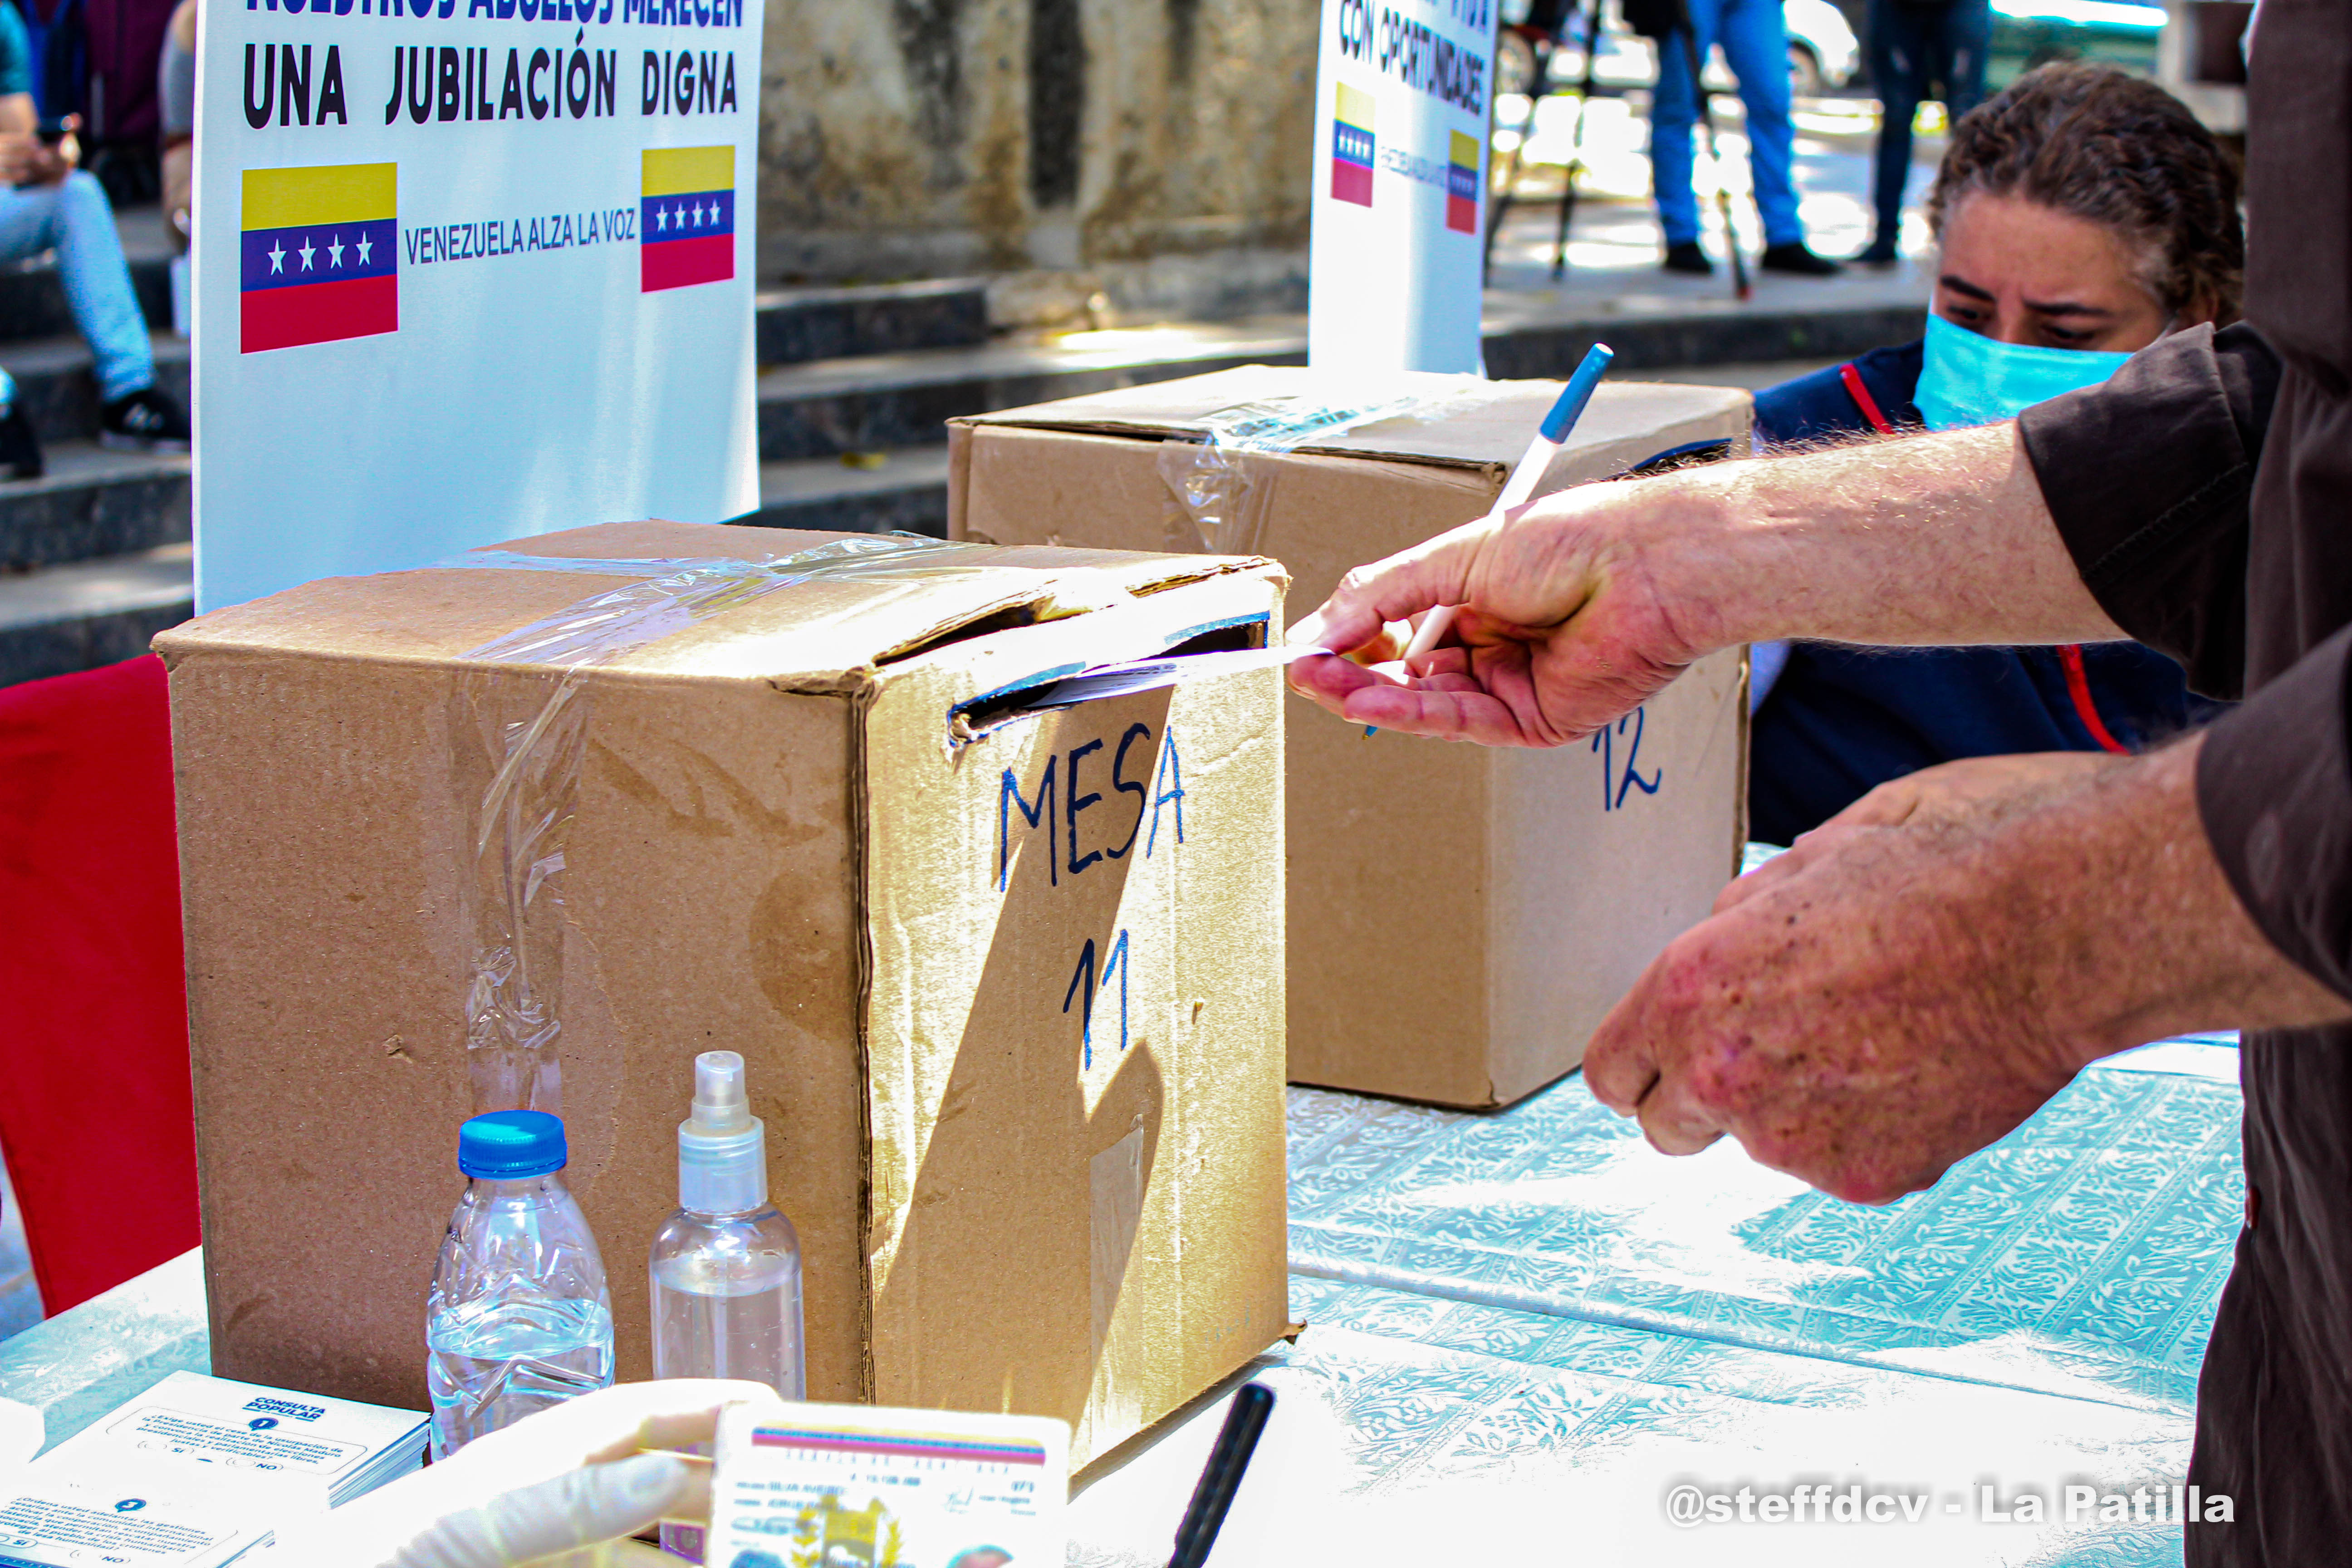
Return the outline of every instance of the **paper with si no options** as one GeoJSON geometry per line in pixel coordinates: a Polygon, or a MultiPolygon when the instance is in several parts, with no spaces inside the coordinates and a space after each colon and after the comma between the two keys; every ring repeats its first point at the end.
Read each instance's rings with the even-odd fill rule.
{"type": "Polygon", "coordinates": [[[1307,644],[1269,647],[1163,657],[1095,667],[1045,687],[1031,706],[1038,708],[1062,707],[1171,686],[1182,681],[1286,665],[1314,656],[1336,657],[1333,650],[1307,644]]]}

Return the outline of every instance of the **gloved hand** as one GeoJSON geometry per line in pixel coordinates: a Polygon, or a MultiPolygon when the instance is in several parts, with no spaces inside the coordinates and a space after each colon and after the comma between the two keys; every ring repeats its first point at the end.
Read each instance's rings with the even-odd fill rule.
{"type": "Polygon", "coordinates": [[[706,1523],[710,1497],[709,1460],[663,1450],[711,1442],[721,1409],[735,1404],[779,1405],[778,1395],[763,1384],[723,1380],[672,1380],[616,1386],[567,1402],[467,1445],[446,1461],[399,1479],[348,1505],[283,1529],[262,1563],[283,1568],[650,1568],[677,1562],[626,1537],[656,1521],[706,1523]]]}

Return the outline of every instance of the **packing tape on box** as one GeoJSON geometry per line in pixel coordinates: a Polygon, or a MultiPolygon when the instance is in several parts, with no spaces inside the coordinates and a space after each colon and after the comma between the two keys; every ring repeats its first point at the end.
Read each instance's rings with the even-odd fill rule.
{"type": "Polygon", "coordinates": [[[431,569],[550,572],[635,578],[467,650],[449,714],[452,766],[479,801],[459,863],[471,868],[463,893],[473,946],[467,1010],[468,1054],[477,1112],[526,1107],[561,1115],[562,913],[566,847],[578,794],[587,721],[579,679],[583,672],[780,590],[818,581],[905,583],[911,590],[958,575],[1031,577],[1034,574],[958,559],[983,547],[907,535],[845,538],[768,560],[574,559],[484,550],[437,563],[431,569]]]}
{"type": "Polygon", "coordinates": [[[1158,468],[1175,498],[1168,521],[1169,549],[1188,552],[1200,548],[1219,554],[1257,554],[1271,492],[1253,458],[1289,453],[1318,439],[1333,437],[1361,426],[1400,418],[1433,418],[1503,394],[1506,387],[1474,376],[1416,375],[1383,395],[1327,398],[1312,395],[1288,395],[1234,405],[1208,416],[1200,439],[1178,438],[1162,443],[1158,468]]]}

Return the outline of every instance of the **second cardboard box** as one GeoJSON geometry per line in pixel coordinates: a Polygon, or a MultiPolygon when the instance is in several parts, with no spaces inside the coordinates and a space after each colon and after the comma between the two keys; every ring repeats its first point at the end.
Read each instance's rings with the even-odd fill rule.
{"type": "MultiPolygon", "coordinates": [[[[1703,917],[1736,868],[1745,836],[1747,687],[1744,651],[1706,658],[1636,712],[1588,741],[1550,751],[1509,751],[1365,732],[1296,699],[1287,755],[1288,1071],[1291,1080],[1466,1107],[1507,1104],[1573,1069],[1599,1021],[1665,942],[1703,917]]],[[[1294,615],[1320,605],[1346,573],[1485,514],[1559,390],[1559,384],[1417,377],[1335,391],[1300,369],[1246,368],[954,422],[950,427],[950,534],[979,542],[1248,552],[1277,558],[1291,574],[1294,615]]],[[[1538,493],[1637,468],[1745,452],[1749,398],[1737,390],[1650,384],[1604,384],[1538,493]]]]}

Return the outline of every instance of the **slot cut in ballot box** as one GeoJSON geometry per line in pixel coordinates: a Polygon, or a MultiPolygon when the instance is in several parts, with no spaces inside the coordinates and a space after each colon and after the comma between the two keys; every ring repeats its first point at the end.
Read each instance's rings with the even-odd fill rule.
{"type": "Polygon", "coordinates": [[[1258,646],[1280,623],[1284,577],[1269,563],[649,522],[604,525],[516,542],[428,570],[317,582],[204,616],[157,639],[170,668],[214,1367],[223,1375],[407,1406],[424,1403],[425,1295],[436,1248],[463,1181],[454,1163],[458,1123],[478,1110],[529,1103],[564,1116],[572,1186],[598,1236],[614,1300],[619,1376],[650,1375],[645,1257],[655,1226],[676,1204],[675,1142],[698,1050],[738,1049],[769,1138],[772,1193],[803,1238],[811,1397],[1057,1416],[1072,1424],[1079,1464],[1213,1384],[1284,1331],[1282,675],[1266,668],[1068,708],[1037,706],[1051,681],[1090,666],[1167,651],[1258,646]]]}
{"type": "MultiPolygon", "coordinates": [[[[1704,659],[1636,712],[1589,740],[1549,751],[1494,750],[1385,733],[1371,736],[1296,698],[1288,745],[1288,1070],[1291,1080],[1469,1108],[1508,1103],[1573,1069],[1598,1023],[1666,942],[1703,917],[1737,868],[1745,835],[1747,689],[1744,649],[1704,659]]],[[[1238,551],[1276,558],[1291,576],[1294,616],[1323,603],[1345,573],[1486,514],[1559,390],[1559,383],[1408,375],[1339,384],[1299,369],[1255,366],[951,422],[950,536],[1005,544],[1238,551]]],[[[1603,382],[1538,494],[1642,468],[1746,452],[1748,394],[1709,387],[1603,382]]]]}

